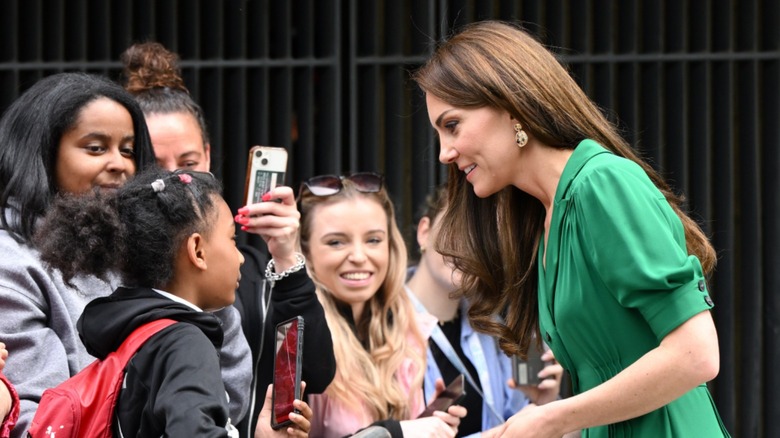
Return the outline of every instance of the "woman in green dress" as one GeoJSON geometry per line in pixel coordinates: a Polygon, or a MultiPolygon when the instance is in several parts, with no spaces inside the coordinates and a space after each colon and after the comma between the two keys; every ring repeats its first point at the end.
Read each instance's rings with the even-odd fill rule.
{"type": "Polygon", "coordinates": [[[521,29],[506,23],[487,21],[473,24],[438,46],[430,59],[414,76],[425,93],[429,116],[441,142],[440,161],[449,165],[448,209],[436,245],[463,273],[462,291],[473,305],[468,313],[474,327],[497,336],[505,352],[523,354],[544,339],[571,376],[574,396],[522,411],[511,418],[495,436],[559,437],[580,428],[587,437],[728,436],[705,384],[719,373],[719,349],[705,278],[715,265],[715,251],[699,226],[681,210],[681,201],[655,171],[637,155],[549,51],[521,29]],[[504,315],[504,324],[495,322],[494,313],[504,315]]]}

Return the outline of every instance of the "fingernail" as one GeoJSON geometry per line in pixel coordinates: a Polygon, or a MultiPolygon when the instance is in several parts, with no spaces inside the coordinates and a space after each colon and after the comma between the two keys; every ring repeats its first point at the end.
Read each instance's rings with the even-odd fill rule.
{"type": "Polygon", "coordinates": [[[242,225],[241,228],[242,231],[247,231],[248,229],[248,227],[244,225],[242,225]]]}
{"type": "Polygon", "coordinates": [[[263,202],[266,202],[270,200],[271,198],[271,197],[270,193],[265,193],[261,198],[263,202]]]}
{"type": "Polygon", "coordinates": [[[238,209],[238,213],[241,215],[248,215],[249,211],[250,210],[246,207],[241,207],[243,208],[238,209]]]}

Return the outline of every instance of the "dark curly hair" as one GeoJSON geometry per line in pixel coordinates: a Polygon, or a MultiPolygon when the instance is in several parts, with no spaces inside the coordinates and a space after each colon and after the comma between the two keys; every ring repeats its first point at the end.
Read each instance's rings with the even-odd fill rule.
{"type": "Polygon", "coordinates": [[[49,267],[60,270],[66,283],[79,274],[93,275],[103,279],[110,273],[118,272],[126,286],[163,287],[173,278],[173,269],[176,252],[186,238],[194,232],[207,233],[217,214],[215,199],[221,196],[221,184],[209,173],[179,170],[174,172],[153,168],[141,173],[114,193],[95,191],[93,195],[59,195],[35,233],[34,242],[40,251],[43,262],[49,267]],[[163,190],[155,190],[153,183],[159,187],[164,184],[163,190]]]}

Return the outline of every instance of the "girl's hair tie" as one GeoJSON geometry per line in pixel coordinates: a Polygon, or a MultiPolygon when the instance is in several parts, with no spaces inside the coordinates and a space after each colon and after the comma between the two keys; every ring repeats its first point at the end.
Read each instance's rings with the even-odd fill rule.
{"type": "Polygon", "coordinates": [[[157,179],[151,183],[151,187],[152,187],[155,193],[162,192],[165,188],[165,184],[163,180],[161,179],[157,179]]]}

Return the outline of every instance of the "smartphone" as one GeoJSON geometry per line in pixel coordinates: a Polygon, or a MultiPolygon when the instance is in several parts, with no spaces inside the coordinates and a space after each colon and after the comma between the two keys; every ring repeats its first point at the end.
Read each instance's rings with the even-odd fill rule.
{"type": "Polygon", "coordinates": [[[247,205],[260,202],[263,195],[275,187],[283,184],[287,166],[288,155],[287,150],[281,147],[265,146],[254,146],[250,149],[247,167],[245,190],[245,201],[247,205]]]}
{"type": "Polygon", "coordinates": [[[463,374],[461,374],[453,380],[426,408],[417,418],[421,418],[431,416],[436,411],[446,411],[451,406],[459,403],[466,397],[465,382],[465,378],[463,374]]]}
{"type": "Polygon", "coordinates": [[[526,360],[522,360],[517,356],[512,356],[512,362],[513,378],[516,386],[525,385],[537,385],[543,380],[538,377],[538,373],[547,365],[542,359],[542,355],[546,348],[542,352],[532,343],[529,347],[526,360]]]}
{"type": "Polygon", "coordinates": [[[275,330],[276,350],[274,364],[271,425],[273,429],[279,429],[292,424],[288,414],[300,412],[293,407],[293,401],[301,398],[301,376],[304,321],[302,317],[298,316],[277,325],[275,330]]]}

